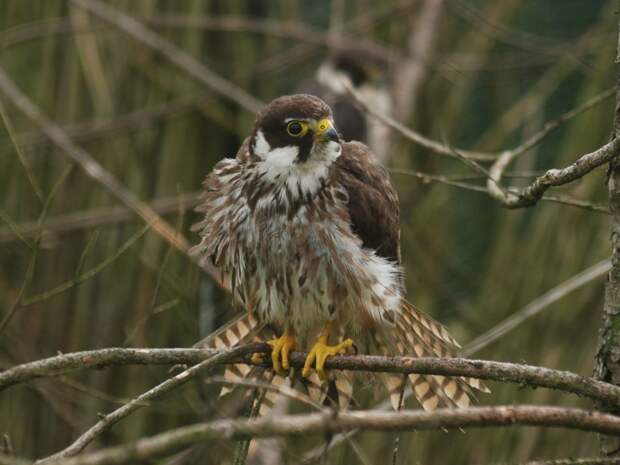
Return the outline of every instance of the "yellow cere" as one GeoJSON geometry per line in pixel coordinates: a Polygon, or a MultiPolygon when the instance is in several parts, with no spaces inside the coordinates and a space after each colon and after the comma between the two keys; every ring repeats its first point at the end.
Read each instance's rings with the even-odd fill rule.
{"type": "Polygon", "coordinates": [[[321,119],[317,124],[317,128],[316,130],[317,134],[320,134],[330,129],[332,125],[330,120],[328,119],[321,119]]]}

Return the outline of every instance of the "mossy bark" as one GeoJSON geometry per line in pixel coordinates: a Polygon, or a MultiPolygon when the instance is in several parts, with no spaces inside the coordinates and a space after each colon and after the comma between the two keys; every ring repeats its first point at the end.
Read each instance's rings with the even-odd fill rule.
{"type": "MultiPolygon", "coordinates": [[[[612,267],[609,273],[605,287],[605,296],[602,326],[600,332],[599,346],[597,352],[595,374],[597,378],[620,386],[620,159],[617,157],[610,162],[608,176],[608,184],[609,204],[612,215],[611,235],[612,253],[612,267]]],[[[601,455],[612,457],[620,457],[620,436],[601,436],[601,455]]],[[[620,78],[619,78],[616,97],[613,138],[620,137],[620,78]]],[[[616,414],[620,414],[620,408],[611,409],[603,405],[600,406],[616,414]]]]}

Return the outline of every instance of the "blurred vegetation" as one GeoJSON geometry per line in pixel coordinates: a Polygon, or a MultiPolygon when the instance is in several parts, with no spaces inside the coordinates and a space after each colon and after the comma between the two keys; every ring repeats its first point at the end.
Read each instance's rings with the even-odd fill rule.
{"type": "MultiPolygon", "coordinates": [[[[0,65],[49,118],[64,126],[74,139],[143,200],[170,199],[199,190],[203,177],[220,158],[232,155],[252,126],[253,116],[187,76],[164,59],[114,29],[58,0],[0,0],[0,65]]],[[[456,146],[491,151],[513,147],[545,123],[613,85],[617,19],[612,0],[546,2],[450,0],[441,9],[435,51],[410,126],[424,134],[456,146]]],[[[150,232],[135,239],[143,224],[138,217],[129,220],[42,234],[36,258],[22,241],[4,236],[0,245],[0,317],[6,316],[23,289],[24,301],[70,280],[112,257],[131,239],[131,246],[95,276],[52,297],[19,308],[0,334],[0,366],[4,367],[64,352],[116,346],[157,347],[189,346],[235,313],[228,296],[220,295],[188,259],[150,232]]],[[[506,211],[486,195],[394,174],[393,179],[402,196],[402,240],[410,300],[444,323],[465,344],[549,289],[609,255],[609,216],[545,201],[530,209],[506,211]]],[[[111,0],[106,3],[139,19],[220,74],[264,101],[291,91],[314,72],[329,51],[314,40],[221,28],[163,24],[165,15],[233,17],[295,22],[315,31],[327,31],[332,10],[329,1],[301,1],[111,0]]],[[[98,412],[107,412],[167,377],[166,368],[135,367],[84,373],[10,388],[0,395],[0,434],[7,433],[17,454],[38,458],[59,450],[96,421],[98,412]]],[[[601,278],[565,298],[474,356],[482,358],[535,364],[591,374],[603,299],[601,278]]],[[[597,437],[581,433],[532,428],[401,434],[399,463],[499,463],[541,458],[597,455],[597,437]]],[[[117,206],[115,199],[70,162],[5,100],[0,98],[6,118],[44,196],[61,180],[44,221],[71,213],[88,212],[95,218],[103,207],[117,206]]],[[[231,401],[214,401],[217,390],[198,381],[125,420],[99,439],[97,446],[119,443],[232,411],[231,401]]],[[[515,162],[510,171],[529,172],[570,163],[577,155],[595,149],[609,138],[613,103],[609,101],[567,123],[515,162]]],[[[345,1],[345,34],[379,43],[404,55],[420,1],[345,1]]],[[[0,125],[0,227],[38,221],[43,207],[20,161],[5,124],[0,125]]],[[[463,165],[402,142],[389,165],[451,175],[472,173],[463,165]]],[[[588,406],[586,401],[544,390],[537,391],[493,383],[493,394],[479,399],[484,404],[539,403],[588,406]]],[[[585,200],[605,202],[605,171],[601,170],[558,191],[585,200]]],[[[367,433],[357,439],[372,464],[391,456],[394,434],[367,433]]],[[[201,463],[228,463],[235,445],[227,442],[202,450],[201,463]]],[[[188,227],[197,216],[172,207],[165,217],[195,243],[188,227]]],[[[347,443],[332,450],[328,463],[359,463],[347,443]]],[[[287,448],[286,463],[296,463],[315,438],[287,448]]],[[[388,75],[398,70],[397,62],[389,64],[388,75]]],[[[517,186],[528,180],[509,178],[517,186]]]]}

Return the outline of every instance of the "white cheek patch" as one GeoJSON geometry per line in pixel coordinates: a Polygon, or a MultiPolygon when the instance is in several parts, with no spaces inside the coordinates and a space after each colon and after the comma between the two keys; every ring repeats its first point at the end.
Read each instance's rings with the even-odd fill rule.
{"type": "Polygon", "coordinates": [[[298,163],[299,147],[293,145],[284,147],[272,148],[261,130],[257,130],[254,145],[254,153],[261,158],[260,166],[265,174],[265,179],[274,182],[284,183],[293,195],[312,193],[316,192],[322,185],[322,181],[328,174],[328,167],[341,155],[341,147],[339,143],[332,141],[313,147],[308,160],[302,163],[298,163]]]}
{"type": "Polygon", "coordinates": [[[286,147],[282,147],[271,150],[264,159],[264,166],[268,169],[272,168],[280,170],[281,169],[290,169],[292,165],[294,165],[299,153],[299,148],[295,146],[288,146],[286,147]]]}
{"type": "Polygon", "coordinates": [[[254,150],[255,154],[264,159],[271,149],[270,145],[267,141],[262,131],[258,130],[256,134],[254,146],[254,150]]]}
{"type": "Polygon", "coordinates": [[[289,168],[294,164],[299,154],[299,148],[295,146],[289,146],[272,149],[266,139],[262,131],[258,130],[256,135],[254,149],[255,154],[264,160],[264,165],[266,169],[274,168],[278,169],[289,168]]]}

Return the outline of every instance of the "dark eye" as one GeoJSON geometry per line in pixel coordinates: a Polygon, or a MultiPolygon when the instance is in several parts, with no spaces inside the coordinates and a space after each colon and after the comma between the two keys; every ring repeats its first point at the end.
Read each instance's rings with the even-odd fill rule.
{"type": "Polygon", "coordinates": [[[304,123],[299,121],[292,121],[288,123],[286,128],[289,135],[297,137],[302,136],[305,131],[304,123]]]}

